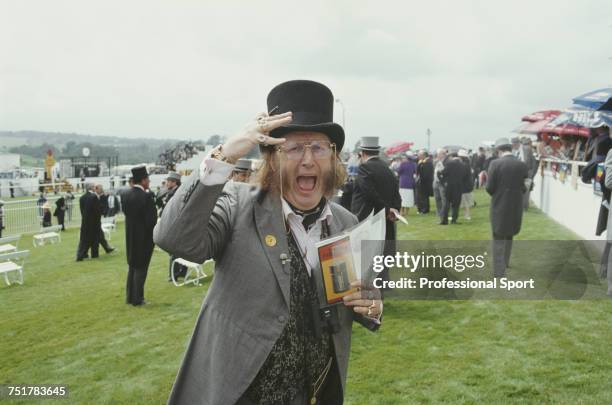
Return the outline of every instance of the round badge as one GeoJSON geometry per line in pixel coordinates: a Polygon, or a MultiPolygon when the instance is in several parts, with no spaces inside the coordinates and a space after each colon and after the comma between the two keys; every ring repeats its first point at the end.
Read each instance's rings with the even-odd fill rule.
{"type": "Polygon", "coordinates": [[[266,235],[265,240],[267,246],[272,247],[276,245],[276,238],[272,235],[266,235]]]}

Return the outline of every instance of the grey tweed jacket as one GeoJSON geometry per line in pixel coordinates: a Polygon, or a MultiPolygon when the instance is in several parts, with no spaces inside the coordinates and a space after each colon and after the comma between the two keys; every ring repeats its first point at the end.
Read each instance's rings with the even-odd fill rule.
{"type": "MultiPolygon", "coordinates": [[[[243,394],[254,379],[281,333],[289,316],[290,265],[281,261],[281,254],[288,254],[288,245],[281,206],[280,198],[245,184],[230,182],[221,185],[205,186],[200,182],[197,172],[183,183],[164,210],[164,214],[154,229],[154,242],[168,253],[199,263],[214,257],[216,264],[214,279],[205,298],[168,402],[170,404],[234,404],[243,394]]],[[[379,325],[364,317],[356,316],[350,308],[338,305],[340,331],[332,336],[341,384],[340,390],[344,390],[350,350],[352,322],[356,320],[370,330],[376,330],[379,325]]],[[[332,235],[356,224],[356,217],[336,203],[331,203],[333,218],[329,226],[332,235]]],[[[315,276],[320,277],[320,272],[312,271],[315,276]]]]}

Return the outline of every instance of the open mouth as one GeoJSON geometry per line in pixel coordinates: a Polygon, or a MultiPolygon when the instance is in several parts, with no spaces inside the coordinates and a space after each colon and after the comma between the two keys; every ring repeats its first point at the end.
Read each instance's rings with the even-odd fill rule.
{"type": "Polygon", "coordinates": [[[300,192],[310,192],[314,190],[316,186],[317,180],[317,176],[298,176],[297,179],[297,186],[300,192]]]}

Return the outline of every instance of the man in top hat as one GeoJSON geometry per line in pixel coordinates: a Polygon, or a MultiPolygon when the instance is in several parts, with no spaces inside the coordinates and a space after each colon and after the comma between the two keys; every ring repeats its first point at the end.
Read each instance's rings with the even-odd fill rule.
{"type": "MultiPolygon", "coordinates": [[[[387,165],[379,158],[380,146],[378,137],[362,137],[360,147],[360,164],[353,188],[352,211],[360,221],[364,220],[372,213],[376,213],[384,208],[386,215],[386,235],[385,254],[395,251],[396,229],[395,223],[402,204],[398,179],[387,165]]],[[[384,280],[388,280],[388,272],[386,268],[379,276],[384,280]]]]}
{"type": "Polygon", "coordinates": [[[235,167],[232,174],[232,180],[236,182],[248,183],[252,171],[251,166],[251,159],[239,159],[236,163],[235,167]]]}
{"type": "Polygon", "coordinates": [[[328,306],[323,293],[322,277],[315,242],[336,235],[358,223],[356,217],[330,199],[345,179],[345,171],[338,156],[345,141],[342,126],[333,122],[334,94],[325,86],[314,81],[296,80],[277,85],[267,97],[268,113],[261,113],[240,132],[213,150],[171,200],[155,229],[155,241],[162,249],[199,264],[211,257],[216,260],[215,279],[208,291],[170,397],[168,404],[342,404],[347,373],[353,320],[372,330],[379,328],[382,303],[375,289],[364,285],[362,291],[346,296],[338,305],[328,306]],[[228,181],[237,161],[258,145],[263,155],[256,187],[242,183],[228,181]]]}
{"type": "Polygon", "coordinates": [[[126,303],[136,306],[145,304],[144,297],[144,285],[146,280],[148,269],[154,246],[153,239],[153,229],[157,220],[157,215],[153,195],[149,190],[150,180],[145,166],[132,167],[133,187],[124,193],[122,197],[122,205],[125,216],[126,230],[126,243],[127,259],[129,267],[126,289],[126,303]]]}
{"type": "Polygon", "coordinates": [[[526,190],[525,181],[528,176],[528,169],[526,165],[513,155],[511,143],[505,138],[499,138],[495,145],[500,157],[492,161],[489,166],[486,187],[486,191],[492,196],[490,212],[493,238],[494,272],[494,277],[505,277],[511,254],[513,236],[520,232],[523,212],[523,194],[526,190]]]}

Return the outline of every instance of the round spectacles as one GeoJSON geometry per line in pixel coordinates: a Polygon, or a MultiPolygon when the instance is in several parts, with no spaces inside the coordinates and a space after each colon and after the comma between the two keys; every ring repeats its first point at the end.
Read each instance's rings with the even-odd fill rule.
{"type": "Polygon", "coordinates": [[[277,150],[283,152],[289,160],[297,160],[302,159],[307,148],[309,148],[314,159],[324,159],[331,156],[333,148],[335,148],[335,144],[325,141],[298,142],[292,141],[286,141],[283,145],[278,147],[277,150]]]}

